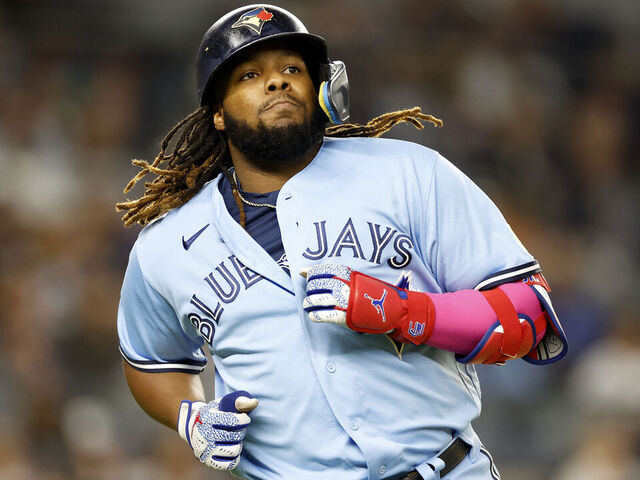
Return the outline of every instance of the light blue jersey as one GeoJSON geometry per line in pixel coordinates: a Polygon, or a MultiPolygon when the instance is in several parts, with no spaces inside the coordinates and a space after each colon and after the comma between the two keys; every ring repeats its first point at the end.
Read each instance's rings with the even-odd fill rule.
{"type": "MultiPolygon", "coordinates": [[[[283,185],[277,200],[277,215],[291,276],[229,215],[217,186],[220,177],[206,185],[192,200],[143,229],[132,251],[122,290],[118,319],[121,352],[131,365],[144,371],[176,371],[199,373],[206,362],[201,347],[209,347],[216,366],[216,397],[240,389],[249,391],[261,404],[252,414],[237,474],[249,479],[316,479],[357,480],[393,477],[416,468],[438,452],[458,433],[473,446],[465,478],[492,478],[472,473],[474,460],[488,464],[470,424],[480,413],[480,386],[473,366],[457,363],[453,353],[426,346],[405,345],[400,352],[387,336],[360,334],[336,325],[311,322],[302,308],[306,280],[297,272],[318,262],[340,263],[390,283],[409,282],[412,290],[440,293],[511,281],[539,271],[539,266],[518,240],[496,207],[472,181],[436,152],[413,143],[384,139],[359,138],[355,139],[326,139],[313,162],[283,185]]],[[[454,469],[446,478],[460,478],[454,469]]]]}

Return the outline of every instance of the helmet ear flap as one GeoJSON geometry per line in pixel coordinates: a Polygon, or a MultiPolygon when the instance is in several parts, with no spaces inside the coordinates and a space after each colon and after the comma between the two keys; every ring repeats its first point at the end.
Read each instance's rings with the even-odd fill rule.
{"type": "Polygon", "coordinates": [[[349,87],[345,64],[340,61],[333,61],[328,64],[328,80],[322,82],[319,87],[318,98],[321,107],[324,112],[332,123],[337,124],[342,123],[348,119],[350,115],[349,108],[349,87]]]}

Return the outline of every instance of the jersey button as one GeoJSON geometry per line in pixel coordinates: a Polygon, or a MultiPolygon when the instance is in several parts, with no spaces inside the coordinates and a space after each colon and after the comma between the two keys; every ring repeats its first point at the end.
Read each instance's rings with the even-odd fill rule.
{"type": "Polygon", "coordinates": [[[385,474],[387,469],[385,465],[381,465],[378,470],[378,474],[381,476],[385,474]]]}
{"type": "Polygon", "coordinates": [[[334,373],[336,370],[336,366],[333,362],[329,362],[328,364],[327,362],[326,368],[329,373],[334,373]]]}
{"type": "Polygon", "coordinates": [[[349,426],[353,431],[358,430],[359,426],[358,422],[356,420],[352,420],[349,422],[349,426]]]}

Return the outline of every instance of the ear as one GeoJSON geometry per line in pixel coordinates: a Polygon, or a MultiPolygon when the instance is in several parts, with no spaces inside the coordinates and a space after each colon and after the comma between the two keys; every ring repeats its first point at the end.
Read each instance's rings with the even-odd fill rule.
{"type": "Polygon", "coordinates": [[[224,122],[223,109],[222,107],[219,107],[217,111],[214,112],[213,117],[214,126],[216,130],[221,131],[225,131],[225,126],[224,122]]]}

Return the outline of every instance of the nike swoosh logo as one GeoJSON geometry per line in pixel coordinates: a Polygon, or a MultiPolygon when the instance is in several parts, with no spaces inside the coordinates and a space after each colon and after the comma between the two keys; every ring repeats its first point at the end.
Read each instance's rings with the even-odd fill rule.
{"type": "Polygon", "coordinates": [[[183,235],[182,237],[182,244],[185,250],[188,250],[196,239],[198,238],[209,225],[210,224],[208,224],[203,227],[197,232],[188,239],[186,241],[183,235]]]}

